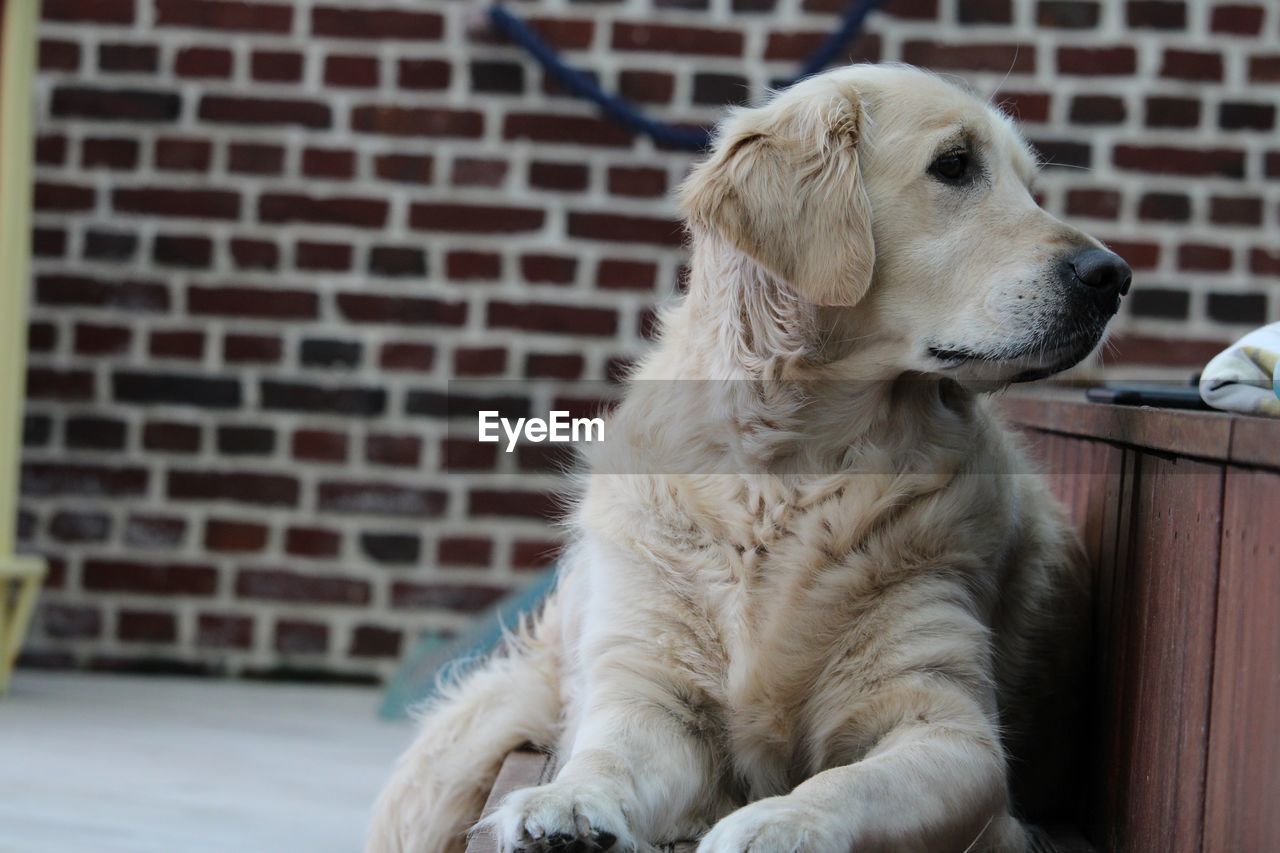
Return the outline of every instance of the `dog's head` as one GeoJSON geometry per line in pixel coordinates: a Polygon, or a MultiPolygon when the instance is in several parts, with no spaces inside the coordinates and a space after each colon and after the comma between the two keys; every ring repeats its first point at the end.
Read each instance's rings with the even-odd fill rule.
{"type": "Polygon", "coordinates": [[[938,374],[965,380],[1024,380],[1048,375],[1073,365],[1096,347],[1130,283],[1129,266],[1097,241],[1040,210],[1031,193],[1037,165],[1025,141],[1002,113],[960,88],[909,66],[859,66],[842,68],[805,80],[758,108],[736,110],[720,127],[712,156],[694,170],[682,191],[682,202],[695,235],[713,233],[763,267],[807,303],[823,307],[826,339],[857,340],[876,350],[875,360],[892,370],[938,374]]]}

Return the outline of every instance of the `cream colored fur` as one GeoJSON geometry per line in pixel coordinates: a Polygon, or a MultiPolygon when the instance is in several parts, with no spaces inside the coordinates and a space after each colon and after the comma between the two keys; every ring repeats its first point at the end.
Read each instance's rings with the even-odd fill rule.
{"type": "Polygon", "coordinates": [[[1078,547],[1058,508],[978,391],[1032,369],[1054,369],[1098,343],[1069,319],[1069,298],[1048,272],[1056,253],[1096,243],[1037,209],[1029,192],[1035,163],[1011,125],[987,105],[937,78],[906,67],[854,66],[811,78],[757,109],[738,110],[722,125],[712,156],[694,171],[681,194],[694,242],[690,293],[664,317],[661,342],[641,366],[588,463],[559,587],[528,635],[454,686],[424,714],[422,730],[378,802],[368,851],[459,851],[504,752],[527,739],[559,751],[562,768],[553,783],[513,793],[488,820],[503,849],[545,850],[575,836],[637,849],[700,836],[700,853],[1021,850],[1027,839],[1015,809],[1055,803],[1036,775],[1060,782],[1066,765],[1043,746],[1066,741],[1058,726],[1077,694],[1065,667],[1079,647],[1070,630],[1086,594],[1078,547]],[[961,192],[929,177],[930,162],[956,138],[981,156],[986,179],[961,192]],[[961,347],[996,356],[960,361],[930,353],[961,347]]]}

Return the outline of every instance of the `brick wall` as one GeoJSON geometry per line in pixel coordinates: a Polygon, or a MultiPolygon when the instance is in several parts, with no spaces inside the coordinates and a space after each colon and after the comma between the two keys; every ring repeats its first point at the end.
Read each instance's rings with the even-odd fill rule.
{"type": "MultiPolygon", "coordinates": [[[[552,554],[555,479],[534,460],[494,459],[493,447],[445,441],[442,396],[449,378],[605,379],[643,346],[654,303],[674,291],[684,257],[669,195],[691,159],[631,137],[552,88],[516,48],[468,30],[468,2],[220,2],[216,0],[44,0],[38,91],[35,259],[21,540],[54,562],[27,661],[50,664],[383,676],[419,631],[451,631],[552,554]]],[[[1110,360],[1126,364],[1198,365],[1227,339],[1280,313],[1280,145],[1273,136],[1280,78],[1280,9],[1267,2],[1074,2],[1070,0],[891,0],[850,52],[857,59],[901,59],[961,74],[1008,103],[1053,165],[1042,179],[1045,205],[1111,241],[1138,272],[1110,360]]],[[[532,0],[515,6],[573,61],[662,118],[696,122],[788,75],[831,27],[844,0],[532,0]]]]}

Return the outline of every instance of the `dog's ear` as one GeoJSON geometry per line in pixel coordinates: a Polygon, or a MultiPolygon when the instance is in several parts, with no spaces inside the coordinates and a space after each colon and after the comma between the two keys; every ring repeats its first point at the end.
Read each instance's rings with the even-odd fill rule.
{"type": "Polygon", "coordinates": [[[681,189],[681,205],[693,229],[713,230],[792,286],[801,297],[815,304],[849,306],[859,302],[870,286],[875,254],[869,203],[861,179],[858,154],[864,117],[857,91],[839,84],[821,93],[781,99],[762,108],[738,110],[721,125],[711,157],[694,169],[681,189]]]}

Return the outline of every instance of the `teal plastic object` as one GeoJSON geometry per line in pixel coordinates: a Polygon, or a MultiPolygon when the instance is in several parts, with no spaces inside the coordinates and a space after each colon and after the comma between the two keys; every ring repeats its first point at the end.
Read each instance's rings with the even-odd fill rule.
{"type": "Polygon", "coordinates": [[[506,632],[514,630],[522,615],[535,609],[554,587],[557,573],[554,568],[540,575],[529,585],[503,598],[478,617],[469,628],[452,639],[430,634],[422,637],[406,658],[388,685],[379,713],[382,718],[392,720],[406,718],[412,708],[433,696],[440,677],[482,659],[496,649],[506,632]]]}

